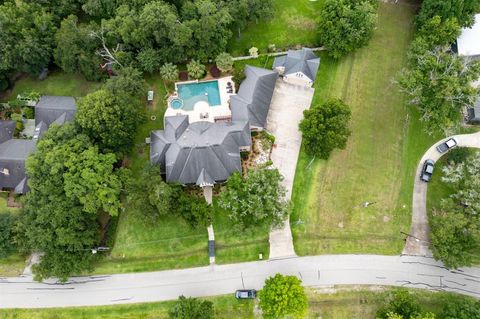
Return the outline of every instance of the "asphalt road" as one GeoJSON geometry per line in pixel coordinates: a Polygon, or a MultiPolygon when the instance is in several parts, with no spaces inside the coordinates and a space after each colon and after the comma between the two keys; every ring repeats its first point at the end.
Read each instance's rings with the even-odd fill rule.
{"type": "MultiPolygon", "coordinates": [[[[424,256],[430,256],[432,255],[428,248],[429,244],[429,230],[426,204],[427,198],[427,189],[428,183],[421,181],[419,177],[425,160],[430,159],[437,161],[446,153],[440,154],[435,147],[451,137],[448,137],[438,142],[429,148],[422,157],[418,164],[415,177],[413,193],[412,208],[412,223],[410,232],[411,236],[407,238],[407,241],[403,253],[407,255],[424,256]]],[[[480,148],[480,131],[479,133],[458,135],[452,136],[457,140],[458,146],[476,148],[480,148]]],[[[434,174],[439,174],[439,171],[434,172],[434,174]]]]}
{"type": "Polygon", "coordinates": [[[466,268],[455,271],[449,271],[431,258],[407,256],[350,255],[323,255],[325,256],[297,257],[289,259],[243,263],[217,266],[155,272],[72,278],[67,284],[56,284],[51,281],[40,283],[33,282],[31,277],[4,278],[0,280],[0,308],[32,308],[78,306],[109,305],[177,299],[179,295],[192,296],[209,296],[233,293],[236,289],[247,288],[261,289],[266,277],[279,273],[298,276],[306,286],[356,285],[389,285],[451,291],[480,298],[480,268],[466,268]]]}

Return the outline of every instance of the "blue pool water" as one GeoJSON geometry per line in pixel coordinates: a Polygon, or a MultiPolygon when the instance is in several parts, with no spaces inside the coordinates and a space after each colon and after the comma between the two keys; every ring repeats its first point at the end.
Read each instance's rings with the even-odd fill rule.
{"type": "MultiPolygon", "coordinates": [[[[203,101],[207,102],[211,106],[216,106],[221,105],[221,102],[219,90],[218,81],[213,81],[194,83],[181,84],[177,85],[177,89],[179,98],[183,100],[183,110],[193,110],[194,105],[199,101],[203,101]]],[[[175,107],[172,105],[173,109],[175,107]]]]}
{"type": "Polygon", "coordinates": [[[183,105],[183,103],[181,99],[176,98],[172,100],[171,100],[170,104],[173,109],[180,109],[183,105]]]}

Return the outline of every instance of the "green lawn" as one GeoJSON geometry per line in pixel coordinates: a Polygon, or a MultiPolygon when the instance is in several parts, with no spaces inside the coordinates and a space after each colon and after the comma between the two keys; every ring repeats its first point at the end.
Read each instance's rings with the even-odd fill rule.
{"type": "Polygon", "coordinates": [[[404,246],[400,230],[408,231],[410,224],[411,200],[415,167],[422,154],[438,138],[423,134],[417,113],[408,109],[392,80],[405,63],[406,51],[413,35],[412,21],[414,13],[410,6],[380,3],[378,27],[369,45],[338,61],[332,60],[323,54],[319,73],[315,84],[316,90],[313,104],[331,97],[340,97],[352,108],[351,135],[345,150],[334,151],[328,161],[313,159],[301,151],[296,173],[293,194],[294,210],[291,220],[296,252],[300,255],[312,255],[326,253],[363,253],[398,254],[404,246]],[[362,207],[364,202],[376,203],[366,208],[362,207]]]}
{"type": "MultiPolygon", "coordinates": [[[[364,319],[374,319],[376,311],[384,301],[387,294],[391,290],[387,288],[384,290],[380,288],[372,289],[365,288],[358,290],[347,290],[343,287],[335,293],[315,293],[312,289],[307,289],[309,305],[307,318],[318,319],[349,319],[353,318],[364,319]]],[[[173,301],[163,302],[113,306],[69,308],[35,309],[0,309],[0,317],[4,319],[48,319],[52,318],[61,319],[108,319],[112,318],[123,319],[159,319],[168,318],[168,310],[174,305],[173,301]]],[[[222,319],[236,318],[241,319],[261,318],[254,315],[254,301],[238,301],[231,295],[204,298],[214,302],[215,318],[222,319]]],[[[420,303],[424,311],[430,311],[436,314],[440,313],[445,300],[455,298],[459,300],[468,297],[442,292],[437,293],[411,289],[415,299],[420,303]]]]}
{"type": "Polygon", "coordinates": [[[49,74],[45,80],[40,81],[32,77],[24,77],[17,81],[10,95],[9,99],[15,98],[19,94],[24,92],[35,91],[43,95],[56,95],[65,96],[82,97],[100,87],[101,83],[97,82],[90,82],[85,80],[83,76],[80,75],[68,74],[61,71],[56,71],[49,74]]]}
{"type": "Polygon", "coordinates": [[[322,0],[318,1],[300,0],[295,1],[283,0],[273,0],[274,6],[274,16],[271,20],[257,23],[252,23],[242,32],[239,38],[238,33],[234,31],[234,35],[228,46],[229,52],[235,56],[248,55],[248,49],[254,46],[258,48],[261,52],[266,52],[269,44],[276,44],[277,50],[281,50],[298,45],[314,47],[318,45],[318,37],[316,31],[318,13],[323,3],[322,0]]]}

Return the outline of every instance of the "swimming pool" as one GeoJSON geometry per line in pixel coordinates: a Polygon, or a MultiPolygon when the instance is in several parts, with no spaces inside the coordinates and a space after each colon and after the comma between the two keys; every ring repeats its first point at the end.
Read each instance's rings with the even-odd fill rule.
{"type": "MultiPolygon", "coordinates": [[[[183,101],[183,105],[182,109],[189,111],[189,110],[193,110],[194,106],[197,102],[203,101],[207,102],[211,107],[221,105],[221,101],[220,97],[218,81],[214,79],[214,81],[201,82],[195,83],[177,84],[177,90],[179,98],[183,101]]],[[[174,108],[178,108],[178,104],[176,105],[170,104],[174,108]]]]}

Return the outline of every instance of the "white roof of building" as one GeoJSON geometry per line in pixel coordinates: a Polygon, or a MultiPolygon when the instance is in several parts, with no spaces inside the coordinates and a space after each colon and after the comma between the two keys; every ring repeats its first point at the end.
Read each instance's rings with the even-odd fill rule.
{"type": "Polygon", "coordinates": [[[480,14],[475,14],[475,20],[474,25],[470,28],[463,28],[460,36],[457,40],[458,55],[462,56],[475,56],[480,55],[480,14]]]}

